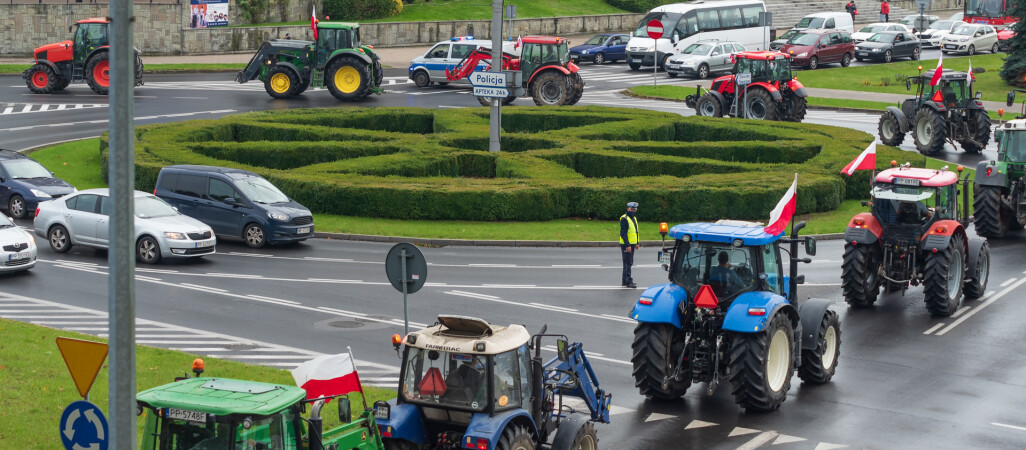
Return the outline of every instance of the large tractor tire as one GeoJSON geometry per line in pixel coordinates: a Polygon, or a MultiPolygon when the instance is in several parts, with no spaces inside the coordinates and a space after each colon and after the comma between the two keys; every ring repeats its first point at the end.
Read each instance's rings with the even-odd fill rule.
{"type": "Polygon", "coordinates": [[[965,243],[961,235],[955,234],[951,238],[946,250],[934,253],[927,251],[924,272],[924,291],[927,310],[934,316],[949,317],[957,310],[962,297],[966,268],[965,243]]]}
{"type": "Polygon", "coordinates": [[[830,381],[835,373],[840,352],[841,338],[838,315],[835,311],[827,310],[820,324],[816,339],[816,348],[801,350],[802,361],[798,371],[798,376],[804,383],[815,384],[821,384],[830,381]]]}
{"type": "Polygon", "coordinates": [[[974,300],[982,297],[986,290],[987,284],[989,280],[989,243],[984,241],[981,246],[976,257],[976,266],[974,272],[970,274],[971,279],[966,282],[964,286],[964,290],[965,298],[974,300]]]}
{"type": "Polygon", "coordinates": [[[706,93],[699,98],[695,107],[697,115],[709,117],[723,117],[722,106],[718,99],[712,93],[706,93]]]}
{"type": "Polygon", "coordinates": [[[913,120],[912,127],[912,136],[918,151],[922,154],[929,156],[940,154],[943,150],[946,136],[946,124],[943,116],[930,108],[922,107],[916,114],[913,120]]]}
{"type": "Polygon", "coordinates": [[[570,99],[571,94],[570,78],[562,73],[552,70],[541,74],[537,76],[532,85],[531,93],[534,101],[537,106],[561,106],[566,104],[570,99]]]}
{"type": "Polygon", "coordinates": [[[143,80],[143,76],[144,66],[140,55],[138,52],[134,52],[135,64],[134,66],[135,70],[135,86],[139,86],[144,84],[143,80]]]}
{"type": "Polygon", "coordinates": [[[300,83],[295,92],[294,95],[299,95],[306,91],[309,87],[311,83],[312,78],[310,76],[306,76],[300,83]]]}
{"type": "Polygon", "coordinates": [[[573,72],[569,77],[569,85],[573,91],[573,92],[566,104],[566,105],[571,106],[577,104],[583,95],[584,91],[585,82],[577,72],[573,72]]]}
{"type": "Polygon", "coordinates": [[[374,86],[377,87],[381,87],[383,82],[383,69],[379,61],[375,60],[373,64],[374,86]]]}
{"type": "Polygon", "coordinates": [[[57,92],[65,90],[70,84],[70,79],[60,76],[59,75],[57,81],[54,87],[54,91],[57,92]]]}
{"type": "Polygon", "coordinates": [[[522,426],[514,424],[510,424],[503,432],[495,446],[495,450],[535,450],[537,447],[530,431],[526,428],[522,426]]]}
{"type": "Polygon", "coordinates": [[[878,273],[879,263],[879,251],[877,246],[845,244],[842,265],[842,291],[846,302],[853,307],[869,307],[877,300],[880,288],[880,279],[878,273]]]}
{"type": "Polygon", "coordinates": [[[749,411],[771,411],[777,409],[786,398],[787,392],[790,388],[790,379],[792,375],[794,336],[792,323],[785,313],[777,313],[763,331],[756,333],[736,333],[733,338],[730,350],[728,372],[732,391],[736,404],[749,411]]]}
{"type": "Polygon", "coordinates": [[[960,142],[962,149],[969,153],[978,154],[982,152],[989,142],[991,134],[991,126],[990,119],[984,111],[978,110],[969,111],[969,131],[975,141],[983,145],[978,145],[967,139],[960,142]]]}
{"type": "Polygon", "coordinates": [[[274,66],[268,73],[264,82],[264,86],[267,93],[272,97],[278,99],[286,99],[294,96],[300,85],[299,81],[296,75],[290,68],[281,66],[274,66]]]}
{"type": "Polygon", "coordinates": [[[568,417],[576,417],[576,420],[565,420],[561,422],[557,430],[551,446],[551,450],[597,450],[598,438],[593,423],[588,420],[588,417],[581,414],[576,414],[568,417]]]}
{"type": "Polygon", "coordinates": [[[777,113],[776,109],[777,105],[768,92],[763,89],[749,89],[749,92],[742,97],[745,98],[745,112],[746,118],[758,120],[766,120],[771,121],[777,119],[777,113]]]}
{"type": "Polygon", "coordinates": [[[1011,214],[1002,204],[1001,198],[1002,194],[1002,188],[994,186],[978,186],[974,190],[974,211],[973,215],[976,233],[981,237],[996,239],[1004,238],[1007,232],[1011,214]]]}
{"type": "Polygon", "coordinates": [[[38,94],[48,94],[58,90],[57,86],[61,78],[52,68],[44,64],[36,64],[24,72],[24,76],[27,86],[31,92],[38,94]]]}
{"type": "Polygon", "coordinates": [[[633,352],[632,360],[635,383],[640,393],[650,399],[661,400],[674,400],[683,396],[691,384],[690,373],[686,374],[685,379],[680,381],[673,381],[664,387],[663,380],[675,371],[675,365],[681,353],[684,349],[684,337],[682,331],[671,324],[659,323],[640,323],[635,329],[634,333],[633,352]]]}
{"type": "Polygon", "coordinates": [[[791,93],[786,95],[784,102],[788,111],[780,111],[780,117],[784,120],[794,122],[802,122],[807,112],[807,99],[791,93]]]}
{"type": "Polygon", "coordinates": [[[878,125],[878,134],[883,144],[897,147],[905,140],[905,133],[901,131],[901,126],[899,120],[893,112],[889,111],[885,111],[881,116],[878,125]]]}
{"type": "Polygon", "coordinates": [[[342,57],[332,61],[325,72],[325,83],[333,96],[342,101],[352,101],[361,99],[369,95],[372,75],[370,67],[361,60],[351,57],[342,57]]]}
{"type": "Polygon", "coordinates": [[[110,75],[109,52],[105,51],[96,54],[85,63],[84,70],[85,78],[91,90],[99,95],[108,95],[110,83],[110,75]]]}

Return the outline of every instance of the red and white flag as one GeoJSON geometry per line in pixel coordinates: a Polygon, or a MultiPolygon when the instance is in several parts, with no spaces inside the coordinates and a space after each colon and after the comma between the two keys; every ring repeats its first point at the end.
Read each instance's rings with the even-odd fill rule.
{"type": "Polygon", "coordinates": [[[938,61],[938,64],[931,79],[930,85],[935,86],[939,85],[942,74],[943,68],[943,51],[938,61]]]}
{"type": "Polygon", "coordinates": [[[312,11],[311,24],[311,28],[313,32],[313,36],[315,40],[318,38],[318,34],[317,27],[316,25],[318,21],[316,18],[315,6],[314,4],[312,11]]]}
{"type": "Polygon", "coordinates": [[[765,232],[772,235],[778,235],[784,232],[788,223],[792,218],[796,209],[797,174],[796,172],[794,182],[771,212],[769,223],[764,229],[765,232]]]}
{"type": "Polygon", "coordinates": [[[307,399],[315,399],[320,397],[344,394],[351,392],[363,392],[362,387],[351,354],[345,353],[334,355],[323,355],[301,364],[291,371],[297,385],[307,391],[307,399]]]}
{"type": "Polygon", "coordinates": [[[876,166],[876,141],[874,140],[858,157],[842,169],[841,174],[852,176],[856,170],[873,170],[876,166]]]}
{"type": "Polygon", "coordinates": [[[971,64],[971,58],[969,58],[969,64],[968,71],[967,73],[970,81],[975,80],[976,78],[973,72],[973,70],[971,64]]]}
{"type": "Polygon", "coordinates": [[[520,48],[522,45],[522,36],[518,35],[518,37],[516,43],[515,48],[520,48]]]}

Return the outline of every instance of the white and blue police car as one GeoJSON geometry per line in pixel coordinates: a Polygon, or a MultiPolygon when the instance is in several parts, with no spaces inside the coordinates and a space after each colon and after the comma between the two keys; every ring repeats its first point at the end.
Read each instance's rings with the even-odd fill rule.
{"type": "MultiPolygon", "coordinates": [[[[446,77],[446,70],[453,70],[468,55],[475,49],[483,47],[490,51],[492,42],[488,40],[477,40],[471,35],[466,36],[454,37],[449,40],[439,42],[432,47],[427,53],[412,60],[408,70],[408,76],[419,87],[427,87],[434,83],[445,86],[449,82],[446,77]]],[[[503,41],[503,52],[511,54],[519,54],[519,50],[512,41],[503,41]]],[[[484,62],[479,62],[477,70],[484,70],[488,65],[484,62]]],[[[469,83],[466,79],[462,79],[455,82],[469,83]]]]}

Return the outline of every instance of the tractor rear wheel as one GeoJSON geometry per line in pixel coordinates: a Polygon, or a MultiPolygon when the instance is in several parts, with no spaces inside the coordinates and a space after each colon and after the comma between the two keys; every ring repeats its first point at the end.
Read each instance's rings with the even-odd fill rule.
{"type": "Polygon", "coordinates": [[[986,238],[1004,238],[1010,221],[1006,209],[1002,204],[1002,188],[993,186],[976,186],[974,190],[973,215],[975,227],[977,234],[986,238]]]}
{"type": "Polygon", "coordinates": [[[496,450],[535,450],[537,447],[530,431],[522,426],[514,424],[510,424],[503,432],[495,447],[496,450]]]}
{"type": "Polygon", "coordinates": [[[853,307],[869,307],[877,300],[880,287],[880,279],[878,274],[879,262],[879,251],[877,246],[845,244],[842,265],[842,291],[846,302],[853,307]]]}
{"type": "Polygon", "coordinates": [[[928,311],[935,316],[950,317],[957,309],[961,300],[965,275],[966,260],[965,253],[965,242],[958,233],[951,237],[948,247],[943,251],[926,253],[925,269],[923,271],[925,300],[928,311]]]}
{"type": "Polygon", "coordinates": [[[830,381],[835,372],[840,352],[841,337],[838,316],[836,312],[827,310],[820,324],[816,339],[816,348],[801,351],[802,362],[798,370],[798,376],[804,383],[821,384],[830,381]]]}
{"type": "Polygon", "coordinates": [[[661,400],[673,400],[682,397],[691,384],[690,371],[685,371],[685,379],[680,381],[671,380],[669,385],[664,386],[664,380],[676,370],[675,365],[684,349],[683,331],[673,325],[662,323],[640,323],[635,329],[634,334],[632,362],[635,384],[641,394],[650,399],[661,400]]]}
{"type": "Polygon", "coordinates": [[[100,95],[108,95],[110,83],[110,75],[109,52],[103,51],[95,55],[86,62],[84,70],[86,80],[91,90],[100,95]]]}
{"type": "Polygon", "coordinates": [[[970,274],[972,278],[964,284],[964,293],[966,299],[977,299],[983,296],[986,290],[987,284],[989,280],[989,243],[984,241],[976,258],[976,266],[974,272],[970,274]]]}
{"type": "Polygon", "coordinates": [[[922,107],[916,114],[913,120],[912,135],[914,141],[919,152],[925,155],[930,156],[943,152],[946,135],[946,124],[942,115],[927,107],[922,107]]]}
{"type": "Polygon", "coordinates": [[[532,86],[532,96],[537,106],[561,106],[567,103],[570,98],[570,78],[559,72],[552,70],[538,75],[532,86]]]}
{"type": "Polygon", "coordinates": [[[517,96],[512,94],[511,95],[506,97],[507,98],[502,99],[502,105],[505,106],[511,105],[517,98],[517,96]]]}
{"type": "Polygon", "coordinates": [[[776,104],[768,92],[763,89],[755,89],[743,95],[746,97],[745,106],[745,110],[746,118],[758,120],[777,120],[776,104]]]}
{"type": "Polygon", "coordinates": [[[989,142],[991,133],[991,126],[990,119],[984,111],[980,110],[973,110],[969,112],[969,132],[973,140],[983,145],[978,145],[967,139],[960,142],[962,149],[969,153],[980,154],[989,142]]]}
{"type": "Polygon", "coordinates": [[[714,117],[722,117],[722,106],[717,98],[712,93],[706,93],[699,98],[695,107],[696,111],[699,116],[714,117]]]}
{"type": "Polygon", "coordinates": [[[577,104],[583,95],[585,83],[578,72],[573,72],[568,78],[570,88],[573,90],[572,94],[566,104],[566,105],[571,106],[577,104]]]}
{"type": "Polygon", "coordinates": [[[369,94],[372,75],[369,66],[362,61],[352,57],[343,57],[335,60],[330,63],[325,73],[325,83],[334,97],[343,101],[350,101],[362,99],[369,94]]]}
{"type": "Polygon", "coordinates": [[[786,398],[787,392],[790,388],[790,379],[792,374],[794,337],[792,323],[785,313],[777,313],[763,331],[755,333],[738,333],[734,334],[730,350],[728,371],[732,392],[736,403],[746,410],[763,411],[771,411],[777,409],[786,398]]]}
{"type": "Polygon", "coordinates": [[[379,61],[375,60],[373,64],[374,86],[377,87],[381,87],[383,82],[383,69],[379,61]]]}
{"type": "Polygon", "coordinates": [[[267,93],[272,97],[278,99],[286,99],[292,97],[299,88],[298,79],[292,70],[286,67],[280,66],[275,66],[270,70],[265,79],[264,86],[267,93]]]}
{"type": "Polygon", "coordinates": [[[784,100],[782,104],[786,109],[783,111],[779,111],[779,117],[783,120],[794,122],[802,122],[807,112],[807,101],[805,97],[800,97],[792,92],[784,93],[784,100]]]}
{"type": "Polygon", "coordinates": [[[60,77],[56,74],[52,68],[44,64],[36,64],[29,69],[25,71],[25,78],[27,86],[31,92],[38,94],[48,94],[56,90],[60,77]]]}
{"type": "Polygon", "coordinates": [[[904,141],[905,135],[901,130],[900,122],[894,113],[890,111],[885,111],[880,118],[878,126],[878,133],[882,143],[891,146],[898,146],[904,141]]]}

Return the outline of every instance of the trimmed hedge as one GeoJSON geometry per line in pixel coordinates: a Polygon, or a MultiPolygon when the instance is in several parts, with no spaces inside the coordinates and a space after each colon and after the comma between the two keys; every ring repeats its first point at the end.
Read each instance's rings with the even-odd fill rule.
{"type": "MultiPolygon", "coordinates": [[[[403,219],[494,220],[534,221],[568,217],[617,218],[628,201],[638,201],[648,217],[677,222],[726,218],[764,220],[798,172],[798,213],[835,210],[843,199],[864,197],[869,175],[864,171],[853,178],[839,175],[840,169],[858,155],[874,138],[864,132],[821,125],[694,117],[632,109],[597,107],[547,108],[512,107],[504,110],[502,152],[488,153],[488,115],[484,109],[430,110],[407,108],[341,108],[254,112],[212,120],[141,126],[136,129],[136,188],[151,192],[160,168],[172,164],[196,164],[234,167],[258,172],[314,212],[403,219]]],[[[923,165],[923,156],[880,146],[878,153],[879,167],[885,167],[892,158],[923,165]]],[[[106,175],[107,137],[101,139],[102,171],[106,175]]]]}

